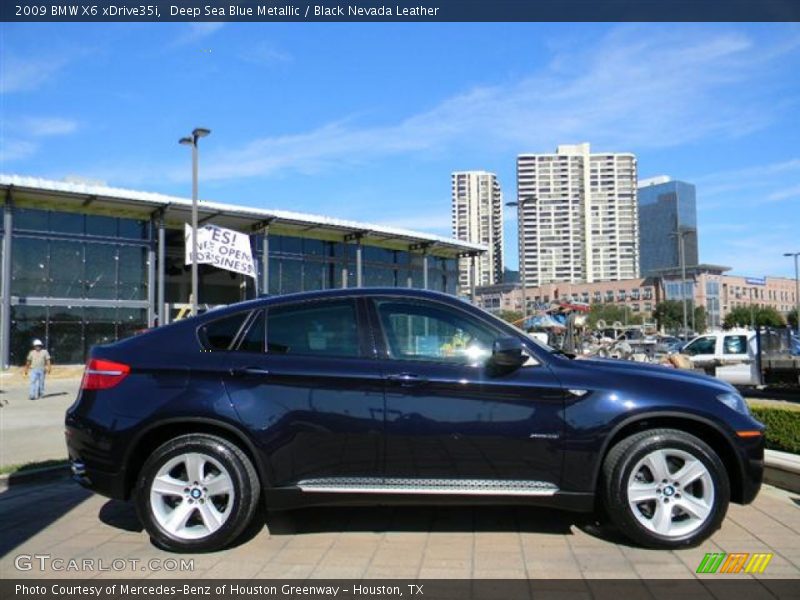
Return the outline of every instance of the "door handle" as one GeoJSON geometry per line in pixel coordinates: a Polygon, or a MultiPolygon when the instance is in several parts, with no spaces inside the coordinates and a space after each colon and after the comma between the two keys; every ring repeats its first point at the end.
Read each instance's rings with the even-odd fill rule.
{"type": "Polygon", "coordinates": [[[265,377],[270,375],[270,371],[266,369],[255,367],[241,367],[237,368],[231,368],[229,373],[233,376],[240,377],[265,377]]]}
{"type": "Polygon", "coordinates": [[[427,383],[428,379],[422,376],[412,373],[405,372],[401,373],[391,374],[385,377],[390,382],[398,385],[402,387],[412,387],[422,385],[427,383]]]}

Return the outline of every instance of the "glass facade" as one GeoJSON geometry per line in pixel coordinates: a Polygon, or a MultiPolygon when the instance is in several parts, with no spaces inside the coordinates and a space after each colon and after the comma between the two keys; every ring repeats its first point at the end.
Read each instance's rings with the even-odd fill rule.
{"type": "Polygon", "coordinates": [[[9,351],[11,364],[23,364],[33,338],[41,338],[56,364],[82,363],[91,345],[111,342],[148,327],[148,253],[152,243],[150,221],[19,207],[13,210],[13,233],[11,243],[11,302],[9,351]]]}
{"type": "MultiPolygon", "coordinates": [[[[157,232],[150,220],[50,210],[17,205],[12,208],[12,227],[10,273],[10,310],[1,316],[10,328],[8,361],[13,365],[23,364],[33,338],[41,338],[56,364],[81,364],[92,345],[112,342],[147,328],[159,311],[155,304],[157,269],[157,232]]],[[[357,286],[357,244],[277,234],[269,233],[269,294],[277,294],[357,286]]],[[[424,287],[424,259],[420,253],[366,245],[362,246],[362,286],[424,287]]],[[[252,234],[251,242],[259,276],[257,280],[207,265],[199,265],[200,304],[214,306],[256,297],[261,290],[264,241],[262,234],[252,234]]],[[[165,229],[164,284],[165,304],[186,304],[190,301],[191,269],[185,265],[183,229],[165,229]]],[[[458,280],[457,259],[428,256],[428,289],[455,294],[458,280]]]]}
{"type": "Polygon", "coordinates": [[[682,300],[685,298],[688,300],[693,301],[695,292],[694,290],[695,282],[687,280],[681,286],[681,281],[665,281],[664,285],[665,293],[665,299],[670,300],[682,300]],[[683,286],[683,293],[680,291],[683,286]]]}
{"type": "Polygon", "coordinates": [[[661,269],[680,267],[679,246],[678,236],[671,235],[679,229],[694,232],[684,235],[685,265],[698,265],[698,255],[696,201],[695,185],[679,181],[667,181],[669,182],[640,187],[638,191],[640,250],[640,272],[643,277],[654,276],[661,269]]]}

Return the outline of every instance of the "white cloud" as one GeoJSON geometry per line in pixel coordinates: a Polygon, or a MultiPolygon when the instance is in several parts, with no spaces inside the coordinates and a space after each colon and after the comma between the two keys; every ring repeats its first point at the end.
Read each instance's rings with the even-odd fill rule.
{"type": "Polygon", "coordinates": [[[255,45],[239,53],[240,59],[249,63],[262,66],[271,66],[276,64],[292,62],[293,56],[287,52],[279,49],[267,42],[261,41],[255,45]]]}
{"type": "Polygon", "coordinates": [[[78,129],[78,125],[76,121],[68,119],[48,117],[50,118],[27,118],[22,120],[19,129],[34,137],[45,137],[50,136],[65,135],[73,133],[78,129]]]}
{"type": "Polygon", "coordinates": [[[473,88],[443,101],[430,109],[383,126],[363,127],[348,119],[323,124],[311,130],[288,135],[258,138],[238,148],[228,149],[216,155],[203,176],[218,179],[261,176],[287,170],[310,173],[341,166],[361,164],[392,155],[441,152],[453,147],[467,148],[476,144],[495,146],[511,152],[552,150],[556,144],[589,139],[599,149],[625,150],[679,146],[709,137],[732,138],[757,130],[770,123],[776,109],[767,95],[758,96],[758,81],[768,70],[765,65],[797,49],[798,39],[765,48],[756,47],[747,36],[714,28],[670,30],[624,25],[587,50],[560,49],[548,68],[519,80],[473,88]],[[750,92],[727,93],[730,87],[748,80],[750,92]]]}
{"type": "MultiPolygon", "coordinates": [[[[791,260],[781,257],[784,252],[795,251],[797,244],[796,231],[791,226],[783,227],[776,226],[767,231],[760,230],[756,233],[749,235],[732,235],[727,237],[724,245],[703,249],[703,262],[733,266],[735,273],[756,276],[766,275],[789,276],[794,274],[791,260]]],[[[752,227],[747,230],[752,232],[752,227]]]]}
{"type": "Polygon", "coordinates": [[[184,28],[182,33],[174,40],[173,45],[187,45],[205,39],[218,31],[226,24],[219,22],[203,22],[201,23],[190,23],[184,28]]]}
{"type": "Polygon", "coordinates": [[[35,154],[38,147],[35,143],[26,140],[12,139],[5,138],[0,145],[0,162],[8,162],[15,161],[27,158],[35,154]]]}
{"type": "Polygon", "coordinates": [[[4,58],[0,60],[0,93],[4,94],[8,93],[29,91],[37,89],[53,78],[70,60],[63,56],[57,58],[51,57],[29,57],[21,58],[10,55],[5,51],[4,58]]]}
{"type": "Polygon", "coordinates": [[[800,185],[796,185],[776,191],[767,196],[767,201],[780,201],[790,199],[800,199],[800,185]]]}

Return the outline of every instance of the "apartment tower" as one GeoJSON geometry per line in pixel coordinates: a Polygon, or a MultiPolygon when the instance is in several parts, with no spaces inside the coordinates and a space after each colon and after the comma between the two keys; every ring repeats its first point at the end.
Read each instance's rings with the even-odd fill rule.
{"type": "MultiPolygon", "coordinates": [[[[503,266],[503,202],[501,189],[495,174],[483,171],[462,171],[452,173],[451,179],[452,197],[452,232],[455,239],[486,245],[489,251],[475,258],[474,281],[475,286],[491,285],[502,282],[503,266]]],[[[472,258],[461,258],[459,264],[459,286],[462,291],[471,289],[473,281],[472,258]]]]}
{"type": "Polygon", "coordinates": [[[631,153],[606,153],[592,154],[588,143],[575,145],[560,145],[554,154],[520,154],[517,159],[517,183],[520,220],[519,235],[520,276],[528,287],[560,282],[579,283],[631,279],[639,277],[637,182],[637,158],[631,153]]]}

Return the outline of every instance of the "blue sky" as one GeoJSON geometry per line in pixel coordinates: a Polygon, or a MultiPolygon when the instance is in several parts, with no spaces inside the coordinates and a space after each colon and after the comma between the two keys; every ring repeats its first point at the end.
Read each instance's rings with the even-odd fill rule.
{"type": "MultiPolygon", "coordinates": [[[[212,135],[201,142],[201,197],[210,200],[318,213],[450,234],[450,171],[468,169],[495,170],[508,200],[515,197],[515,156],[522,152],[552,152],[558,144],[589,141],[595,150],[635,152],[641,177],[665,174],[697,184],[701,261],[729,265],[742,274],[794,276],[792,263],[780,254],[800,250],[800,31],[796,25],[674,24],[23,24],[0,24],[0,172],[60,179],[68,177],[103,181],[109,185],[188,196],[190,192],[190,153],[176,141],[197,125],[212,128],[212,135]]],[[[515,214],[507,212],[506,262],[516,268],[515,214]]]]}

